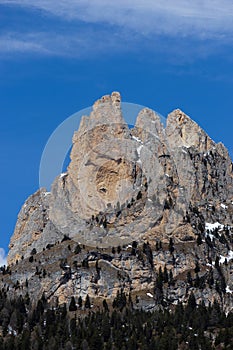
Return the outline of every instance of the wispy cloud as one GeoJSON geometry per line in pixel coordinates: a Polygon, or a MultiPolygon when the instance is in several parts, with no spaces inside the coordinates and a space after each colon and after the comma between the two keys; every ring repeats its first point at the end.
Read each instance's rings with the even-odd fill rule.
{"type": "Polygon", "coordinates": [[[222,45],[231,43],[233,31],[233,2],[229,0],[197,0],[193,2],[185,0],[156,0],[120,0],[113,2],[105,0],[95,0],[91,1],[81,0],[61,0],[57,2],[53,0],[39,0],[35,1],[27,0],[0,0],[0,4],[11,9],[26,9],[32,11],[33,15],[44,19],[45,27],[51,20],[58,19],[53,28],[46,29],[42,32],[37,28],[28,28],[28,31],[17,29],[17,33],[7,32],[0,37],[0,52],[7,52],[13,51],[37,53],[80,56],[91,51],[102,52],[110,48],[124,50],[132,44],[136,45],[143,40],[153,48],[158,45],[157,40],[165,37],[173,39],[187,40],[192,39],[201,41],[212,40],[222,45]]]}
{"type": "Polygon", "coordinates": [[[0,248],[0,266],[8,265],[7,264],[5,250],[2,248],[0,248]]]}
{"type": "Polygon", "coordinates": [[[114,2],[110,2],[106,0],[95,0],[87,2],[86,0],[60,0],[58,3],[53,0],[38,0],[33,2],[30,0],[1,0],[0,4],[10,4],[43,10],[53,15],[61,17],[67,20],[81,20],[88,23],[106,23],[112,25],[122,26],[143,34],[148,33],[159,33],[171,35],[181,34],[185,35],[212,36],[232,32],[233,28],[233,23],[232,19],[233,13],[233,4],[231,0],[199,0],[192,2],[185,0],[156,0],[119,0],[114,2]]]}
{"type": "Polygon", "coordinates": [[[118,40],[121,36],[115,36],[116,41],[108,35],[104,40],[105,32],[101,30],[94,32],[96,31],[86,29],[84,30],[80,30],[75,33],[67,30],[65,33],[47,32],[33,32],[29,33],[21,32],[10,32],[0,35],[0,54],[8,54],[16,52],[20,54],[30,53],[35,54],[40,53],[48,56],[81,57],[87,56],[93,53],[94,54],[102,53],[104,51],[109,50],[112,52],[119,50],[128,50],[130,45],[125,45],[126,42],[122,35],[120,40],[118,40]]]}
{"type": "Polygon", "coordinates": [[[17,33],[11,32],[0,36],[0,53],[3,52],[7,53],[10,52],[14,52],[23,53],[28,52],[43,53],[43,52],[47,54],[50,52],[49,51],[45,46],[41,40],[40,36],[38,33],[34,35],[32,34],[21,35],[17,33]]]}

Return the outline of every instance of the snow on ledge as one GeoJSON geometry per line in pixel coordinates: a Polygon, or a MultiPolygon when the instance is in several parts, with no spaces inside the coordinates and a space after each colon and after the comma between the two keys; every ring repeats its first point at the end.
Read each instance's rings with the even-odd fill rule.
{"type": "Polygon", "coordinates": [[[205,226],[206,230],[212,231],[217,228],[217,229],[221,228],[221,229],[225,226],[223,225],[218,222],[217,222],[213,224],[209,223],[206,223],[205,226]]]}
{"type": "Polygon", "coordinates": [[[62,178],[66,176],[67,176],[67,172],[65,173],[60,174],[60,178],[62,178]]]}
{"type": "Polygon", "coordinates": [[[142,140],[135,136],[132,136],[132,140],[133,139],[142,144],[143,144],[142,140]]]}
{"type": "Polygon", "coordinates": [[[151,298],[153,298],[153,295],[150,293],[146,293],[148,297],[149,296],[151,298]]]}

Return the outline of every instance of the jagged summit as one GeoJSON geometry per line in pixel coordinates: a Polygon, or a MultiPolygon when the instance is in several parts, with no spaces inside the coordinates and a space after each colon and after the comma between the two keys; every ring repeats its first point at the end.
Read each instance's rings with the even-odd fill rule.
{"type": "MultiPolygon", "coordinates": [[[[54,181],[51,194],[47,194],[42,190],[30,198],[21,210],[14,235],[11,240],[8,262],[11,264],[23,255],[28,256],[34,247],[40,252],[46,245],[62,238],[64,234],[78,241],[94,246],[110,246],[130,242],[135,239],[154,239],[159,236],[165,239],[170,235],[183,240],[187,234],[195,237],[199,225],[204,225],[204,220],[212,219],[208,208],[210,204],[216,207],[215,217],[222,216],[221,202],[231,207],[233,195],[232,162],[223,144],[215,144],[207,134],[190,118],[178,109],[168,115],[165,130],[156,112],[146,108],[139,113],[134,129],[129,129],[123,118],[121,107],[121,95],[115,91],[111,96],[107,95],[95,102],[90,116],[83,117],[78,131],[74,133],[71,160],[66,174],[59,177],[54,181]],[[191,206],[199,206],[204,217],[201,223],[199,218],[195,224],[184,223],[184,219],[191,206]],[[93,224],[93,218],[99,217],[100,225],[93,224]]],[[[224,214],[224,223],[229,223],[231,214],[227,210],[224,214]]]]}
{"type": "MultiPolygon", "coordinates": [[[[50,292],[54,283],[52,277],[40,282],[40,289],[36,292],[33,272],[28,273],[31,277],[31,292],[40,295],[46,290],[48,295],[58,296],[59,302],[70,299],[73,289],[78,288],[83,296],[88,292],[92,297],[114,297],[119,287],[136,292],[152,291],[158,267],[167,266],[177,279],[177,292],[180,296],[172,296],[177,300],[186,298],[184,274],[195,268],[195,264],[199,261],[202,276],[210,276],[207,267],[217,254],[231,261],[232,244],[231,231],[233,224],[233,179],[232,162],[226,148],[221,143],[217,144],[190,118],[178,108],[167,116],[167,126],[162,125],[159,115],[150,109],[144,107],[139,113],[134,127],[130,129],[122,115],[120,94],[115,92],[98,100],[94,105],[91,114],[82,118],[79,129],[74,133],[71,160],[66,173],[55,178],[50,194],[44,189],[40,189],[27,200],[20,211],[14,234],[11,239],[8,263],[13,269],[17,261],[17,277],[23,282],[25,270],[30,269],[26,262],[35,253],[38,261],[51,261],[50,272],[56,280],[58,275],[58,261],[65,257],[70,266],[75,263],[74,275],[81,273],[80,282],[71,280],[67,291],[62,284],[50,292]],[[227,244],[205,242],[208,226],[217,222],[223,233],[229,240],[227,244]],[[95,274],[94,270],[83,271],[82,267],[87,265],[86,261],[97,261],[101,272],[96,280],[91,274],[95,274]],[[73,247],[77,244],[87,246],[79,257],[73,255],[73,247]],[[169,253],[168,244],[176,244],[176,252],[169,253]],[[64,241],[69,240],[69,251],[65,250],[64,241]],[[164,251],[157,249],[159,243],[165,247],[164,251]],[[196,247],[197,237],[200,246],[196,247]],[[116,246],[119,251],[115,254],[116,246]]],[[[197,297],[213,301],[215,292],[207,288],[206,294],[197,297]]],[[[226,277],[229,289],[233,289],[231,278],[226,266],[226,277]]]]}

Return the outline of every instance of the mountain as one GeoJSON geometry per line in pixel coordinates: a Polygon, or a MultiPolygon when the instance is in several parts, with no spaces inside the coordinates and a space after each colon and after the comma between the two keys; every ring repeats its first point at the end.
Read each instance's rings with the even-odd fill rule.
{"type": "Polygon", "coordinates": [[[43,296],[51,307],[89,298],[93,311],[101,308],[104,302],[111,305],[130,297],[134,309],[154,310],[187,302],[192,294],[196,301],[207,306],[218,302],[226,314],[232,310],[233,302],[232,293],[233,289],[232,270],[233,248],[233,165],[227,150],[221,142],[217,144],[187,115],[178,109],[168,115],[166,125],[162,124],[159,115],[147,108],[141,110],[132,129],[128,126],[122,115],[120,94],[115,92],[96,101],[90,116],[83,116],[78,131],[74,132],[71,160],[66,172],[55,179],[50,193],[43,188],[28,198],[20,211],[14,234],[11,238],[7,269],[2,270],[2,287],[7,288],[9,297],[28,295],[35,305],[43,296]]]}

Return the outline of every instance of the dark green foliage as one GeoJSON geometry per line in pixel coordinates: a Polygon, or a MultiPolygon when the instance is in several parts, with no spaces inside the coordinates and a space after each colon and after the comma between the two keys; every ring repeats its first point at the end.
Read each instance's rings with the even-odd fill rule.
{"type": "Polygon", "coordinates": [[[31,255],[35,255],[37,252],[35,248],[33,248],[31,252],[31,255]]]}
{"type": "Polygon", "coordinates": [[[81,295],[80,297],[79,295],[78,302],[79,308],[82,308],[82,303],[83,305],[82,299],[81,295]]]}
{"type": "Polygon", "coordinates": [[[117,308],[121,310],[123,310],[123,309],[126,305],[126,296],[124,292],[121,289],[120,293],[118,289],[117,294],[117,295],[113,302],[113,308],[117,308]]]}
{"type": "MultiPolygon", "coordinates": [[[[93,312],[86,309],[84,316],[80,317],[78,309],[75,316],[68,312],[65,304],[54,309],[50,308],[44,295],[38,302],[34,310],[27,298],[20,297],[15,300],[9,300],[6,291],[2,290],[0,294],[0,326],[4,332],[0,339],[0,350],[28,350],[32,349],[43,350],[69,350],[74,349],[99,350],[124,350],[128,349],[143,350],[165,350],[192,349],[215,350],[232,349],[233,333],[233,313],[231,312],[226,315],[216,301],[208,307],[203,304],[198,304],[193,293],[190,294],[186,305],[180,303],[172,309],[161,308],[156,311],[147,312],[140,310],[134,310],[128,307],[129,303],[124,292],[119,291],[115,300],[115,309],[110,313],[105,299],[103,303],[103,310],[93,312]]],[[[163,285],[166,273],[160,269],[158,278],[162,283],[158,281],[157,289],[160,289],[163,285]]],[[[86,296],[85,306],[91,302],[86,296]]],[[[72,299],[74,306],[76,300],[72,299]]]]}
{"type": "Polygon", "coordinates": [[[82,267],[89,268],[89,263],[87,258],[85,258],[82,262],[82,267]]]}
{"type": "Polygon", "coordinates": [[[143,252],[146,256],[152,268],[153,268],[153,257],[152,250],[148,242],[146,243],[144,243],[143,246],[143,252]]]}
{"type": "Polygon", "coordinates": [[[173,240],[174,239],[170,238],[169,243],[169,250],[172,255],[174,251],[174,245],[173,240]]]}
{"type": "Polygon", "coordinates": [[[198,246],[202,244],[202,242],[203,244],[202,239],[200,234],[198,234],[197,239],[197,244],[198,246]]]}
{"type": "Polygon", "coordinates": [[[91,307],[89,295],[87,294],[85,302],[85,307],[86,309],[90,309],[91,307]]]}
{"type": "Polygon", "coordinates": [[[189,311],[189,308],[191,312],[192,311],[196,308],[197,304],[196,306],[196,301],[195,297],[193,293],[191,293],[189,297],[188,302],[187,308],[189,311]]]}
{"type": "Polygon", "coordinates": [[[69,311],[76,311],[77,309],[77,308],[74,296],[72,296],[71,299],[69,307],[69,311]]]}
{"type": "Polygon", "coordinates": [[[79,244],[78,243],[76,247],[75,248],[74,254],[75,252],[75,254],[79,254],[81,252],[81,248],[79,244]]]}
{"type": "Polygon", "coordinates": [[[219,269],[220,267],[219,260],[220,260],[218,255],[217,257],[216,255],[215,264],[216,269],[219,269]]]}
{"type": "Polygon", "coordinates": [[[70,240],[70,238],[66,235],[65,234],[61,242],[64,242],[70,240]]]}
{"type": "Polygon", "coordinates": [[[198,261],[196,261],[194,272],[197,274],[199,271],[200,273],[200,267],[198,261]]]}
{"type": "Polygon", "coordinates": [[[135,256],[137,251],[138,243],[135,241],[132,242],[132,247],[131,254],[135,256]]]}
{"type": "Polygon", "coordinates": [[[142,194],[140,190],[137,195],[136,200],[140,200],[142,198],[142,194]]]}
{"type": "Polygon", "coordinates": [[[109,310],[109,309],[106,299],[104,299],[103,302],[103,307],[106,312],[110,311],[109,310]]]}
{"type": "Polygon", "coordinates": [[[163,275],[163,279],[164,283],[168,283],[169,279],[168,272],[165,264],[163,275]]]}
{"type": "Polygon", "coordinates": [[[188,271],[187,276],[187,281],[191,287],[193,284],[191,273],[192,272],[188,271]]]}
{"type": "Polygon", "coordinates": [[[169,273],[169,281],[168,281],[170,286],[174,285],[175,283],[175,279],[174,281],[172,270],[170,270],[169,273]]]}

